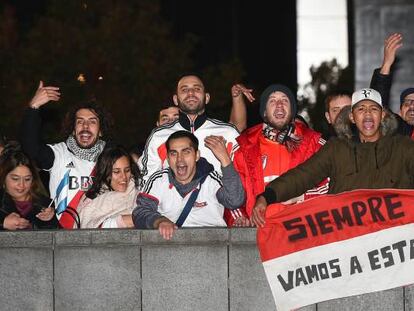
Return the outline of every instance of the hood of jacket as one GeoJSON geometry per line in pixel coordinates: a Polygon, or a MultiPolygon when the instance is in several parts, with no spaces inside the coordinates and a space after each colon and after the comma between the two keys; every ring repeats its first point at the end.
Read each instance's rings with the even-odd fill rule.
{"type": "Polygon", "coordinates": [[[168,174],[170,183],[174,186],[182,197],[185,197],[185,195],[197,187],[201,179],[206,176],[211,172],[214,171],[214,166],[208,162],[205,158],[201,157],[200,157],[196,164],[196,172],[192,180],[192,181],[187,184],[181,184],[175,179],[174,174],[171,168],[169,168],[168,174]]]}
{"type": "MultiPolygon", "coordinates": [[[[349,115],[351,112],[351,107],[347,106],[342,109],[337,118],[334,125],[334,128],[338,138],[342,138],[350,140],[359,140],[356,127],[350,120],[349,115]]],[[[394,114],[386,109],[385,110],[385,116],[380,125],[380,129],[382,136],[391,135],[395,134],[397,130],[398,126],[398,121],[394,114]]]]}

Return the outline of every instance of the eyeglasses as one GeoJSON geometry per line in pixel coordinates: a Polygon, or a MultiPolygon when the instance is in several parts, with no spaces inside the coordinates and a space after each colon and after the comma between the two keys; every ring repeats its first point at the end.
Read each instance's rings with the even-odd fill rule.
{"type": "Polygon", "coordinates": [[[409,106],[410,105],[414,104],[414,99],[406,99],[403,101],[403,105],[409,106]]]}

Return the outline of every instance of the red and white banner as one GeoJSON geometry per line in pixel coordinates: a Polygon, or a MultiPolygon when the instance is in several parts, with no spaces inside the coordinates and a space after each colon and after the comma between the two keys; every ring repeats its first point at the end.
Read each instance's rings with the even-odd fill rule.
{"type": "Polygon", "coordinates": [[[278,311],[290,310],[322,301],[388,289],[414,283],[414,190],[382,190],[356,190],[337,195],[329,195],[316,198],[294,205],[267,219],[265,227],[258,230],[257,241],[265,272],[273,294],[278,311]]]}

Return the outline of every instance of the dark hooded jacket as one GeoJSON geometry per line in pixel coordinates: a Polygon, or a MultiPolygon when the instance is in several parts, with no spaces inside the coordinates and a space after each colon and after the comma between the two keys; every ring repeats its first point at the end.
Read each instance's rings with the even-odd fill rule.
{"type": "MultiPolygon", "coordinates": [[[[370,87],[378,91],[381,95],[382,100],[384,107],[389,109],[390,103],[390,92],[392,84],[392,74],[385,75],[380,73],[380,67],[374,70],[371,80],[370,87]]],[[[397,114],[393,113],[398,125],[397,129],[397,133],[407,136],[414,137],[414,126],[409,124],[405,121],[397,114]]]]}
{"type": "MultiPolygon", "coordinates": [[[[52,219],[48,221],[43,221],[36,217],[37,214],[41,212],[42,209],[47,207],[51,203],[50,199],[44,196],[40,196],[32,201],[33,206],[31,211],[29,213],[25,218],[30,221],[33,229],[54,229],[58,228],[58,221],[55,214],[52,219]]],[[[3,226],[4,220],[7,216],[13,212],[19,214],[19,212],[17,209],[13,200],[9,194],[3,190],[0,190],[0,230],[4,230],[3,226]]]]}
{"type": "Polygon", "coordinates": [[[382,137],[375,142],[360,142],[357,133],[353,129],[348,117],[350,108],[342,110],[337,122],[336,130],[338,137],[330,140],[316,153],[308,160],[275,180],[267,186],[264,195],[268,204],[285,201],[298,195],[315,186],[322,180],[329,176],[330,180],[329,193],[334,194],[356,189],[374,189],[389,188],[408,189],[414,187],[414,142],[409,137],[396,134],[397,122],[392,114],[387,113],[381,125],[382,137]]]}

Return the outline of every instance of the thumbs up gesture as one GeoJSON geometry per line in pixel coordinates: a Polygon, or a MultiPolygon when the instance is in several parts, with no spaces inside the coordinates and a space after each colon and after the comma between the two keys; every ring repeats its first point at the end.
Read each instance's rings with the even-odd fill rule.
{"type": "Polygon", "coordinates": [[[60,97],[59,87],[49,86],[44,86],[43,81],[40,81],[38,87],[34,96],[31,100],[29,104],[30,107],[34,109],[38,109],[39,108],[50,101],[57,101],[61,98],[60,97]]]}

